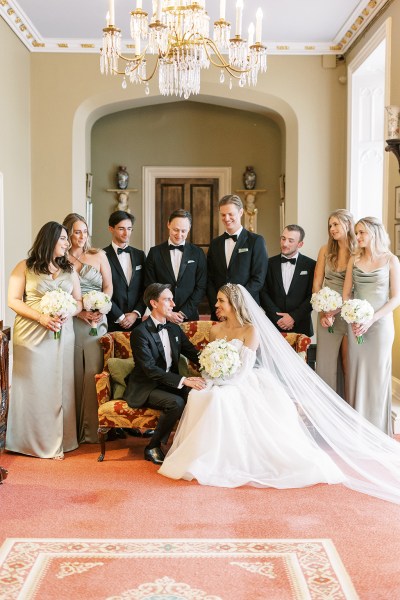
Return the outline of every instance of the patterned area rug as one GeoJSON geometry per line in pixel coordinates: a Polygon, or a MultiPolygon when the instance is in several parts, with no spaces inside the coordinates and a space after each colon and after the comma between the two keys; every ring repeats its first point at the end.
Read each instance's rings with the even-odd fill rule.
{"type": "Polygon", "coordinates": [[[350,579],[331,540],[327,539],[147,539],[18,539],[8,538],[0,548],[0,599],[81,600],[223,600],[352,600],[358,598],[350,579]]]}

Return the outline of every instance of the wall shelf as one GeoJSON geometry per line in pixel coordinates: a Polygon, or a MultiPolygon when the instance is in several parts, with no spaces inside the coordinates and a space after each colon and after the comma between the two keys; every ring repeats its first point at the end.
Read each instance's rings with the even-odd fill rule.
{"type": "Polygon", "coordinates": [[[117,208],[116,206],[115,210],[123,210],[130,213],[129,200],[129,195],[132,191],[133,194],[139,190],[135,188],[131,188],[121,189],[113,188],[105,190],[108,192],[113,193],[116,195],[117,208]]]}
{"type": "Polygon", "coordinates": [[[385,151],[390,152],[391,152],[396,156],[399,166],[399,173],[400,171],[400,139],[389,139],[385,141],[387,145],[385,148],[385,151]]]}

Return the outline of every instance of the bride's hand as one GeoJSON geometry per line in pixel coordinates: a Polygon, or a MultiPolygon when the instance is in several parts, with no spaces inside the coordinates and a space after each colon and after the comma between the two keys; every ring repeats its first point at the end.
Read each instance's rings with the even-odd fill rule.
{"type": "Polygon", "coordinates": [[[204,389],[206,386],[206,382],[203,378],[199,377],[189,377],[184,379],[183,384],[193,389],[200,390],[204,389]]]}

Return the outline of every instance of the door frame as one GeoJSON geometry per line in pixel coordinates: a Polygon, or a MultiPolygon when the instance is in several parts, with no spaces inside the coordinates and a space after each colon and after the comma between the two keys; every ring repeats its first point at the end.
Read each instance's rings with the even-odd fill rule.
{"type": "Polygon", "coordinates": [[[220,197],[231,193],[231,167],[194,167],[162,166],[144,166],[142,169],[143,193],[142,202],[142,221],[143,243],[143,249],[147,253],[151,247],[155,245],[155,195],[156,179],[161,178],[213,178],[219,180],[219,191],[220,197]]]}

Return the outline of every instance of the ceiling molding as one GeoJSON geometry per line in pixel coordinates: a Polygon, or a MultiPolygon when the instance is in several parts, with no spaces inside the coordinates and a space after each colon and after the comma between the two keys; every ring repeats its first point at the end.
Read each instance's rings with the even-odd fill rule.
{"type": "MultiPolygon", "coordinates": [[[[281,41],[264,41],[270,55],[303,55],[342,54],[347,51],[367,26],[371,24],[375,17],[390,0],[362,0],[343,25],[333,40],[326,42],[311,40],[306,43],[297,43],[281,41]]],[[[42,38],[32,22],[23,11],[17,2],[13,0],[0,0],[0,14],[13,31],[31,52],[76,53],[99,53],[102,45],[102,39],[68,39],[42,38]]],[[[132,46],[132,40],[126,39],[121,42],[122,51],[128,52],[132,46]]]]}

